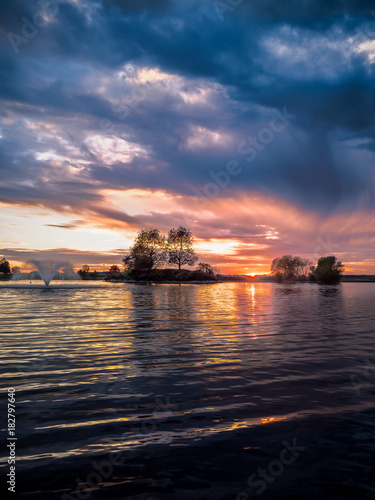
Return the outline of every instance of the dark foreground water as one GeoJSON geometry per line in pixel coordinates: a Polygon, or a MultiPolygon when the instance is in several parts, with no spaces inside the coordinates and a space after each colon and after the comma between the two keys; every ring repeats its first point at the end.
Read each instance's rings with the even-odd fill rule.
{"type": "MultiPolygon", "coordinates": [[[[1,397],[2,456],[7,455],[6,403],[8,386],[16,389],[16,496],[9,492],[9,498],[38,499],[213,499],[320,499],[375,498],[375,284],[368,283],[321,286],[315,284],[229,283],[210,285],[146,285],[58,282],[49,289],[20,283],[0,284],[1,397]]],[[[5,457],[2,461],[2,495],[8,493],[5,474],[10,471],[5,457]]]]}

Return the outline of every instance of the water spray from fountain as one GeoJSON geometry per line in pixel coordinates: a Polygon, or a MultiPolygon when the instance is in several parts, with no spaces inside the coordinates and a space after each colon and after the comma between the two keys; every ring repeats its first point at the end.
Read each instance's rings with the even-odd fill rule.
{"type": "MultiPolygon", "coordinates": [[[[60,280],[76,280],[80,279],[80,276],[74,272],[73,268],[70,263],[65,261],[43,260],[37,260],[33,259],[26,264],[31,265],[38,270],[40,277],[44,282],[46,287],[48,287],[52,279],[56,278],[60,280]],[[57,273],[62,268],[63,273],[57,273]]],[[[27,273],[22,273],[18,272],[13,278],[14,280],[35,279],[40,278],[35,276],[35,272],[27,273]]]]}
{"type": "Polygon", "coordinates": [[[69,265],[68,263],[64,262],[33,260],[29,262],[36,266],[46,286],[49,286],[50,281],[52,280],[58,270],[62,267],[69,265]]]}

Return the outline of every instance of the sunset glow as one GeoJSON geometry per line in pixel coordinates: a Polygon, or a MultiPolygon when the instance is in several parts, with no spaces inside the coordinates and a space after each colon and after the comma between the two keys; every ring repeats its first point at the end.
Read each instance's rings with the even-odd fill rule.
{"type": "MultiPolygon", "coordinates": [[[[120,264],[123,253],[141,227],[155,227],[164,232],[181,224],[192,229],[200,258],[231,274],[268,274],[272,259],[288,252],[313,259],[332,253],[346,264],[346,273],[375,273],[374,206],[374,142],[365,123],[350,119],[351,108],[332,98],[329,118],[324,111],[332,86],[339,92],[356,93],[344,83],[354,78],[356,65],[364,63],[366,69],[359,75],[364,103],[373,93],[373,40],[356,42],[352,35],[343,40],[349,65],[336,65],[343,52],[330,27],[324,34],[305,31],[303,27],[273,26],[254,38],[250,29],[235,34],[240,46],[252,48],[237,52],[238,61],[225,56],[225,46],[207,45],[194,67],[193,58],[172,58],[168,51],[169,32],[173,33],[175,47],[185,51],[184,31],[189,28],[176,9],[166,23],[164,31],[155,31],[146,50],[138,53],[134,48],[120,56],[123,47],[112,33],[113,13],[121,19],[122,8],[107,11],[88,2],[67,2],[75,10],[80,27],[72,28],[75,37],[87,26],[94,26],[102,33],[100,47],[91,46],[89,58],[82,47],[69,62],[62,59],[58,48],[52,55],[46,47],[57,44],[59,24],[48,18],[46,26],[19,54],[9,51],[7,38],[1,40],[11,62],[23,68],[21,77],[5,70],[1,90],[0,147],[2,155],[0,189],[2,218],[0,254],[18,264],[31,252],[67,253],[74,265],[120,264]],[[257,56],[263,63],[245,77],[244,68],[251,68],[257,56]],[[300,85],[305,89],[297,99],[295,89],[300,85]]],[[[200,15],[206,19],[203,30],[219,31],[215,10],[207,10],[202,2],[200,15]]],[[[371,120],[372,112],[366,105],[361,114],[371,120]]]]}
{"type": "Polygon", "coordinates": [[[4,445],[4,488],[26,500],[136,500],[250,500],[374,498],[373,476],[375,368],[375,6],[370,0],[77,0],[10,0],[0,5],[0,325],[4,445]]]}

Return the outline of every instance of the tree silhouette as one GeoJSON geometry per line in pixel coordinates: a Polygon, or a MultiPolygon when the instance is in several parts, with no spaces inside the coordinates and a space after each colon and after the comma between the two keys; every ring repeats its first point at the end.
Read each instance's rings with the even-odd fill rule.
{"type": "Polygon", "coordinates": [[[83,279],[87,279],[89,274],[90,268],[88,265],[84,265],[81,267],[83,268],[78,271],[79,276],[83,279]]]}
{"type": "Polygon", "coordinates": [[[334,256],[329,256],[325,257],[321,257],[318,261],[317,267],[312,266],[311,270],[316,280],[325,283],[336,283],[340,282],[344,270],[344,266],[341,262],[337,262],[337,258],[334,256]]]}
{"type": "Polygon", "coordinates": [[[168,254],[166,248],[165,236],[161,234],[158,229],[141,229],[138,233],[136,238],[132,247],[130,247],[127,254],[123,260],[125,267],[129,270],[145,270],[149,271],[168,260],[168,254]]]}
{"type": "Polygon", "coordinates": [[[293,279],[297,278],[300,269],[302,265],[301,259],[298,257],[293,257],[290,255],[285,255],[280,258],[274,259],[271,265],[271,274],[275,276],[276,278],[281,279],[293,279]]]}
{"type": "Polygon", "coordinates": [[[307,278],[308,272],[312,263],[309,259],[303,259],[297,256],[294,257],[290,255],[284,255],[283,257],[274,259],[271,266],[271,273],[277,281],[290,280],[298,279],[301,280],[306,280],[307,278]]]}
{"type": "Polygon", "coordinates": [[[197,267],[197,271],[203,272],[207,274],[213,275],[221,273],[219,272],[221,271],[217,268],[210,265],[211,264],[200,262],[197,267]]]}
{"type": "Polygon", "coordinates": [[[107,280],[116,279],[120,279],[122,278],[122,274],[120,268],[116,265],[112,265],[106,277],[107,280]]]}
{"type": "Polygon", "coordinates": [[[11,272],[10,266],[8,261],[4,258],[3,258],[1,259],[0,260],[0,273],[6,274],[10,274],[11,272]]]}
{"type": "Polygon", "coordinates": [[[198,259],[193,248],[194,239],[190,230],[179,225],[178,229],[171,229],[169,232],[167,242],[167,248],[169,256],[169,263],[175,265],[176,264],[180,270],[182,265],[186,265],[193,266],[198,259]]]}

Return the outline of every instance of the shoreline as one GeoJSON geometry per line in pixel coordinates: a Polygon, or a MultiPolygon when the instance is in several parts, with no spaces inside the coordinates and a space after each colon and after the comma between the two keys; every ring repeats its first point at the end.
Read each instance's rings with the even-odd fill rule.
{"type": "MultiPolygon", "coordinates": [[[[109,283],[138,283],[161,284],[206,284],[229,283],[263,283],[288,284],[326,284],[322,282],[304,281],[294,280],[278,282],[272,279],[258,279],[223,279],[216,281],[209,281],[211,280],[204,281],[200,280],[184,281],[166,281],[144,280],[102,280],[109,283]]],[[[375,276],[369,276],[362,279],[358,279],[349,277],[343,277],[339,283],[335,283],[333,284],[348,283],[375,283],[375,276]]],[[[89,281],[96,281],[94,280],[86,280],[89,281]]]]}
{"type": "Polygon", "coordinates": [[[129,283],[136,284],[134,283],[151,284],[180,284],[178,285],[185,284],[214,284],[223,283],[223,281],[193,281],[195,280],[189,281],[160,281],[144,280],[146,281],[138,280],[112,280],[114,281],[108,280],[108,282],[117,283],[129,283]]]}

